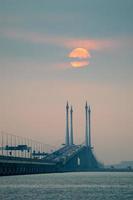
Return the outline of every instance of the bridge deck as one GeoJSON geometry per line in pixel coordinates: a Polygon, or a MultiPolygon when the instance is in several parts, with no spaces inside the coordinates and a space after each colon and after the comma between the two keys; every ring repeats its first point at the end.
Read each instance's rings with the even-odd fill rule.
{"type": "Polygon", "coordinates": [[[88,148],[83,145],[74,145],[70,146],[65,146],[59,149],[52,153],[47,155],[43,158],[26,158],[18,157],[4,156],[0,156],[0,175],[6,175],[21,174],[42,173],[52,172],[67,171],[82,171],[91,169],[98,168],[98,163],[94,156],[92,150],[91,152],[91,148],[88,148]],[[76,161],[80,160],[81,162],[80,164],[76,161]]]}
{"type": "Polygon", "coordinates": [[[77,153],[77,151],[78,151],[84,147],[81,145],[73,145],[71,146],[67,146],[63,147],[60,149],[54,152],[46,157],[45,160],[56,162],[61,162],[71,157],[77,153]]]}

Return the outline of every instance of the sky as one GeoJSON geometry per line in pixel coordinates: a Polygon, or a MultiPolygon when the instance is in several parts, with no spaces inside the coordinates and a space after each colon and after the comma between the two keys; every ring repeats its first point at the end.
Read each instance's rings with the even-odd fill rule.
{"type": "Polygon", "coordinates": [[[92,142],[94,147],[94,151],[98,159],[106,164],[115,163],[127,160],[133,160],[132,152],[133,152],[133,86],[133,28],[132,24],[133,14],[133,0],[73,0],[37,0],[0,0],[0,105],[0,131],[2,131],[20,136],[32,138],[54,146],[58,146],[64,142],[65,134],[65,106],[68,99],[69,105],[73,105],[74,129],[74,140],[76,144],[84,143],[85,129],[85,110],[84,108],[86,100],[91,107],[92,113],[91,119],[92,125],[92,142]],[[76,48],[86,48],[90,56],[87,61],[89,64],[83,67],[77,68],[72,67],[70,63],[73,59],[69,57],[70,53],[76,48]]]}

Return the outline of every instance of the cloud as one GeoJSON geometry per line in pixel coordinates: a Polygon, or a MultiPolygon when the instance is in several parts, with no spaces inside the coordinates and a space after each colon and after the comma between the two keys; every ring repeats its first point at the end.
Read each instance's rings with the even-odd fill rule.
{"type": "MultiPolygon", "coordinates": [[[[85,39],[79,38],[65,37],[54,35],[47,35],[42,33],[34,32],[29,32],[21,30],[6,29],[0,30],[0,36],[11,39],[21,41],[19,42],[26,41],[24,42],[40,45],[52,45],[57,47],[61,47],[70,50],[72,53],[74,48],[83,48],[87,50],[88,52],[87,56],[82,54],[82,59],[84,58],[89,59],[91,56],[91,51],[103,51],[112,49],[116,49],[122,47],[123,47],[123,43],[126,44],[127,44],[127,39],[126,42],[123,38],[113,39],[85,39]]],[[[89,64],[89,60],[80,60],[82,61],[76,60],[70,60],[69,66],[71,63],[71,66],[76,67],[81,67],[86,66],[89,64]]],[[[68,67],[68,63],[63,63],[63,67],[62,64],[58,66],[59,68],[62,66],[62,68],[66,68],[67,65],[68,67]]],[[[75,58],[77,57],[77,53],[76,56],[70,57],[70,55],[67,56],[70,58],[75,58]]],[[[79,56],[78,56],[79,58],[81,57],[79,56]]]]}
{"type": "Polygon", "coordinates": [[[112,46],[113,46],[114,42],[110,40],[102,40],[94,39],[96,40],[92,39],[72,39],[68,40],[66,44],[65,43],[66,47],[70,48],[74,48],[79,47],[86,48],[88,50],[99,50],[104,48],[108,48],[112,46]]]}
{"type": "Polygon", "coordinates": [[[61,42],[59,38],[56,38],[51,36],[51,37],[46,35],[34,32],[27,32],[21,31],[7,30],[3,30],[5,31],[0,31],[0,34],[11,39],[21,40],[36,44],[55,44],[55,45],[60,43],[61,42]]]}
{"type": "Polygon", "coordinates": [[[0,30],[0,35],[11,39],[19,40],[29,42],[35,44],[47,44],[59,46],[71,49],[73,48],[80,47],[85,48],[88,50],[99,50],[105,48],[109,48],[113,46],[114,46],[115,42],[111,40],[106,40],[90,39],[86,39],[76,38],[78,39],[72,38],[62,37],[58,36],[54,36],[42,34],[35,32],[30,32],[6,29],[4,30],[0,30]]]}

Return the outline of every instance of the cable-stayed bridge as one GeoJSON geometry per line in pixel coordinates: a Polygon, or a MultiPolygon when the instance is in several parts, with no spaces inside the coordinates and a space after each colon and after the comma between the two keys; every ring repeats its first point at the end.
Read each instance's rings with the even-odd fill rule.
{"type": "Polygon", "coordinates": [[[100,164],[93,153],[93,149],[91,145],[91,114],[90,105],[88,108],[87,101],[85,107],[85,141],[83,144],[79,145],[74,144],[73,131],[73,111],[72,106],[69,113],[69,106],[67,101],[66,110],[66,125],[65,144],[60,148],[56,150],[51,151],[49,146],[32,140],[1,132],[0,143],[0,175],[13,175],[22,174],[45,173],[57,172],[80,171],[97,171],[103,168],[102,164],[100,164]],[[69,120],[70,117],[70,122],[69,120]],[[69,126],[70,123],[70,128],[69,126]]]}

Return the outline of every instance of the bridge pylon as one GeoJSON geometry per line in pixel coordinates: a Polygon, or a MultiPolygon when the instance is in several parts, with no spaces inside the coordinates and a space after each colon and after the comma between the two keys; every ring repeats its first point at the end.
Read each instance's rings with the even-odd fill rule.
{"type": "Polygon", "coordinates": [[[71,145],[75,144],[73,142],[73,109],[71,105],[70,116],[70,145],[71,145]]]}
{"type": "Polygon", "coordinates": [[[69,138],[69,105],[67,101],[66,108],[66,131],[65,144],[67,146],[69,146],[70,143],[69,138]]]}
{"type": "MultiPolygon", "coordinates": [[[[70,115],[70,129],[69,142],[68,147],[66,144],[66,148],[64,152],[63,150],[63,154],[62,161],[63,159],[62,165],[63,163],[62,170],[67,171],[90,171],[97,170],[101,168],[101,164],[99,162],[96,158],[93,152],[93,149],[91,145],[91,112],[90,105],[89,107],[86,101],[85,108],[85,144],[83,145],[73,145],[73,115],[72,117],[73,110],[71,106],[70,115]]],[[[68,136],[68,111],[69,107],[67,102],[66,111],[66,134],[66,139],[68,136]]],[[[67,140],[66,143],[67,145],[67,140]]]]}

